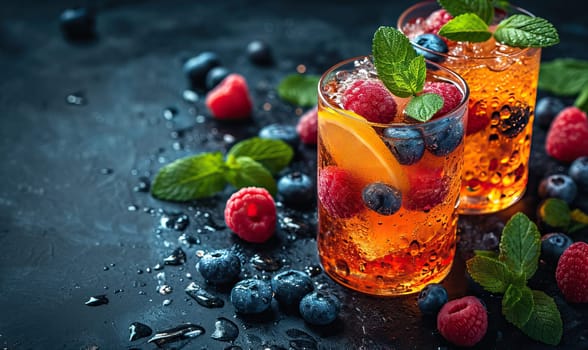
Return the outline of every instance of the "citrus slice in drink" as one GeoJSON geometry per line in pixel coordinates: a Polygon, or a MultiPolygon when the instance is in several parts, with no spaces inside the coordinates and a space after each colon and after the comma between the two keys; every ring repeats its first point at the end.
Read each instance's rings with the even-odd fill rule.
{"type": "Polygon", "coordinates": [[[319,113],[319,132],[321,141],[334,163],[350,172],[365,185],[375,182],[382,182],[392,186],[405,193],[409,187],[407,179],[401,166],[375,130],[363,117],[348,111],[349,117],[329,108],[320,108],[319,113]]]}

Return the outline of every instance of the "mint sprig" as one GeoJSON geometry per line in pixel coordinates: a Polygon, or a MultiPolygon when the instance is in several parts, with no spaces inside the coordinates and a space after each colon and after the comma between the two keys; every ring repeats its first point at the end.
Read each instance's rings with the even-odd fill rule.
{"type": "Polygon", "coordinates": [[[477,15],[481,19],[487,24],[491,23],[494,17],[494,8],[493,4],[489,1],[467,0],[438,0],[438,3],[448,12],[454,17],[464,14],[469,13],[477,15]]]}
{"type": "Polygon", "coordinates": [[[286,101],[298,106],[305,107],[315,106],[317,102],[318,90],[317,88],[320,77],[316,75],[306,74],[290,74],[283,78],[278,85],[277,90],[279,97],[286,101]]]}
{"type": "Polygon", "coordinates": [[[539,206],[538,213],[541,221],[550,227],[556,230],[559,230],[565,233],[572,233],[588,227],[588,215],[577,208],[572,210],[566,202],[560,199],[554,198],[548,198],[539,206]]]}
{"type": "Polygon", "coordinates": [[[569,58],[561,58],[546,62],[541,64],[540,71],[538,88],[542,90],[547,91],[560,96],[572,96],[577,95],[574,105],[584,111],[588,113],[588,61],[584,60],[569,58]]]}
{"type": "Polygon", "coordinates": [[[392,94],[404,98],[413,96],[405,111],[410,117],[423,122],[428,120],[443,107],[443,99],[436,94],[437,98],[423,95],[417,96],[423,90],[426,78],[426,64],[423,56],[417,54],[407,37],[401,32],[395,28],[382,26],[378,28],[374,35],[372,45],[372,53],[376,70],[380,79],[392,94]],[[441,104],[438,103],[441,98],[441,104]]]}
{"type": "Polygon", "coordinates": [[[492,34],[489,30],[488,26],[478,15],[471,13],[467,13],[456,16],[448,22],[440,29],[438,34],[454,41],[484,42],[490,38],[492,34]]]}
{"type": "Polygon", "coordinates": [[[494,254],[487,254],[482,251],[476,252],[475,256],[466,262],[468,272],[473,279],[489,292],[503,294],[502,305],[502,312],[505,318],[524,332],[527,336],[547,344],[556,345],[560,342],[563,331],[561,316],[553,299],[543,292],[532,290],[527,286],[527,282],[536,271],[541,247],[540,234],[535,224],[524,213],[517,213],[511,217],[505,226],[502,233],[498,256],[494,254]]]}
{"type": "Polygon", "coordinates": [[[552,46],[559,43],[559,36],[557,31],[553,25],[545,19],[538,17],[532,17],[520,14],[514,14],[501,22],[496,29],[494,36],[496,40],[507,45],[520,48],[531,47],[545,47],[552,46]]]}
{"type": "Polygon", "coordinates": [[[267,139],[255,137],[235,144],[229,151],[225,160],[221,152],[206,152],[192,156],[184,157],[166,165],[159,170],[151,187],[151,194],[158,199],[181,202],[209,197],[221,191],[229,184],[237,188],[252,186],[265,188],[272,194],[276,194],[276,183],[273,176],[289,164],[294,153],[291,147],[281,140],[267,139]]]}

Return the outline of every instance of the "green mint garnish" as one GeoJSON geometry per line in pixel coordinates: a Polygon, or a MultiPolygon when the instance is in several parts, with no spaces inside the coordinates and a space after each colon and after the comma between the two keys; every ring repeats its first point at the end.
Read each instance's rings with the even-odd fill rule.
{"type": "Polygon", "coordinates": [[[588,113],[588,61],[584,60],[568,58],[562,58],[546,62],[541,64],[540,69],[539,82],[538,87],[542,90],[550,92],[556,95],[565,96],[571,96],[578,95],[573,105],[588,113]]]}
{"type": "Polygon", "coordinates": [[[308,107],[316,105],[318,92],[317,86],[320,78],[319,76],[307,74],[290,74],[282,79],[277,88],[278,95],[284,100],[298,106],[304,107],[308,107]]]}
{"type": "Polygon", "coordinates": [[[468,0],[438,0],[439,4],[451,14],[454,18],[446,23],[439,31],[439,35],[455,41],[482,42],[493,36],[499,42],[509,46],[522,48],[533,47],[547,47],[559,43],[559,36],[557,31],[551,23],[542,18],[519,14],[515,14],[501,21],[492,35],[488,26],[492,22],[494,14],[494,6],[501,8],[509,8],[508,1],[468,0]]]}
{"type": "Polygon", "coordinates": [[[556,345],[560,342],[563,331],[563,326],[560,314],[552,298],[539,291],[531,290],[527,285],[527,280],[531,278],[537,269],[540,250],[540,234],[535,224],[524,213],[517,213],[508,221],[503,230],[499,247],[498,255],[492,253],[487,254],[482,251],[475,251],[476,255],[466,262],[468,272],[473,279],[485,289],[493,293],[503,293],[502,306],[502,312],[505,318],[524,332],[529,337],[547,344],[556,345]]]}
{"type": "Polygon", "coordinates": [[[273,176],[289,164],[294,153],[291,147],[281,140],[265,139],[255,137],[235,144],[228,152],[225,161],[221,152],[207,152],[179,159],[161,168],[157,174],[151,187],[151,192],[154,197],[164,200],[175,201],[189,201],[209,197],[221,191],[229,184],[237,188],[252,186],[265,188],[272,194],[276,194],[276,184],[273,176]]]}
{"type": "Polygon", "coordinates": [[[493,35],[489,30],[488,26],[478,15],[471,13],[465,13],[455,17],[444,25],[440,30],[438,34],[451,40],[458,41],[483,42],[489,39],[493,35]]]}
{"type": "Polygon", "coordinates": [[[540,217],[543,222],[554,229],[559,230],[565,233],[572,233],[585,228],[588,227],[588,214],[585,213],[578,209],[571,210],[568,204],[563,200],[555,198],[549,198],[540,205],[538,212],[540,217]]]}
{"type": "Polygon", "coordinates": [[[582,90],[576,99],[574,103],[574,105],[580,109],[585,112],[588,112],[588,85],[586,85],[582,90]]]}
{"type": "Polygon", "coordinates": [[[401,32],[394,28],[382,26],[378,28],[374,35],[372,45],[372,53],[376,70],[380,79],[392,94],[403,98],[414,96],[409,103],[410,107],[407,107],[406,111],[408,115],[419,121],[427,121],[442,107],[443,101],[441,97],[437,95],[439,99],[429,96],[430,97],[415,96],[423,90],[426,78],[426,64],[423,56],[417,54],[407,37],[401,32]],[[441,98],[441,105],[437,104],[441,98]]]}

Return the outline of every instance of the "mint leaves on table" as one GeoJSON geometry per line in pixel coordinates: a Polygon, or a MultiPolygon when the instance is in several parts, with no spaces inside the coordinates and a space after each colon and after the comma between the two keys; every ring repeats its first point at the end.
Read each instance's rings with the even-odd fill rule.
{"type": "Polygon", "coordinates": [[[560,96],[571,96],[578,95],[573,105],[588,113],[588,60],[584,60],[569,58],[561,58],[546,62],[541,64],[538,87],[542,90],[547,91],[560,96]]]}
{"type": "Polygon", "coordinates": [[[577,208],[572,210],[566,202],[560,199],[554,198],[548,198],[539,207],[538,212],[540,219],[546,224],[554,229],[560,230],[565,233],[572,233],[588,227],[588,215],[577,208]]]}
{"type": "Polygon", "coordinates": [[[563,331],[563,326],[561,317],[554,300],[543,292],[529,289],[526,282],[533,276],[537,269],[541,246],[540,234],[535,224],[523,213],[517,213],[508,221],[503,230],[499,247],[499,253],[480,251],[475,251],[476,255],[467,261],[467,270],[471,277],[485,289],[492,293],[499,293],[504,294],[502,300],[502,312],[505,318],[528,336],[536,340],[552,345],[556,345],[560,342],[563,331]]]}
{"type": "MultiPolygon", "coordinates": [[[[496,28],[495,33],[491,32],[489,27],[494,17],[494,4],[487,0],[438,0],[439,4],[455,18],[446,23],[439,31],[439,35],[455,41],[484,42],[493,36],[497,41],[509,46],[522,48],[531,47],[547,47],[559,43],[559,34],[553,25],[545,19],[521,14],[514,14],[501,21],[496,28]]],[[[505,7],[504,0],[498,5],[505,7]]]]}
{"type": "Polygon", "coordinates": [[[224,160],[221,152],[207,152],[179,159],[161,168],[157,174],[151,187],[151,192],[154,197],[164,200],[175,201],[186,201],[209,197],[222,190],[229,184],[237,188],[252,186],[266,188],[271,194],[275,194],[277,189],[275,180],[273,176],[289,164],[294,153],[291,147],[281,140],[267,139],[255,137],[236,143],[228,152],[224,160]]]}
{"type": "Polygon", "coordinates": [[[417,95],[423,90],[426,78],[426,65],[424,57],[417,54],[407,37],[401,32],[395,28],[382,26],[378,28],[374,35],[372,43],[372,53],[378,76],[390,92],[396,96],[404,98],[414,96],[409,102],[405,110],[410,117],[423,122],[428,120],[443,107],[443,99],[439,95],[431,94],[417,95]]]}
{"type": "Polygon", "coordinates": [[[284,100],[298,106],[305,107],[310,107],[316,105],[317,101],[319,76],[306,74],[290,74],[283,78],[279,84],[277,90],[279,96],[284,100]]]}

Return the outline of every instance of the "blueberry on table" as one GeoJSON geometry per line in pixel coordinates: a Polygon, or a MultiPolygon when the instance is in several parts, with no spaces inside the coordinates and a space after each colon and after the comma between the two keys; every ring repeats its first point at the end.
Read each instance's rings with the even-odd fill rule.
{"type": "Polygon", "coordinates": [[[559,259],[562,254],[574,241],[568,236],[562,233],[550,233],[542,236],[541,239],[541,258],[547,263],[551,265],[555,268],[559,259]]]}
{"type": "Polygon", "coordinates": [[[417,299],[417,303],[419,308],[423,314],[436,315],[442,307],[448,300],[448,295],[446,289],[442,285],[435,283],[431,283],[426,286],[419,294],[417,299]]]}
{"type": "Polygon", "coordinates": [[[296,270],[287,270],[276,275],[272,278],[271,283],[275,299],[283,306],[287,308],[294,308],[298,309],[301,299],[306,295],[314,290],[314,286],[310,277],[304,272],[296,270]]]}
{"type": "Polygon", "coordinates": [[[255,314],[263,312],[270,308],[273,294],[271,285],[267,282],[256,279],[247,279],[239,282],[232,288],[230,295],[230,300],[237,312],[244,314],[255,314]]]}
{"type": "Polygon", "coordinates": [[[239,257],[232,251],[225,249],[220,249],[205,254],[197,264],[197,269],[208,283],[217,284],[224,284],[229,283],[237,279],[241,269],[241,265],[239,257]]]}
{"type": "Polygon", "coordinates": [[[322,292],[314,291],[303,297],[298,308],[303,319],[310,324],[315,325],[327,325],[333,322],[338,316],[340,309],[340,301],[336,296],[322,292]]]}
{"type": "Polygon", "coordinates": [[[410,165],[416,163],[422,158],[425,150],[425,144],[422,135],[418,130],[409,128],[399,128],[389,127],[383,130],[384,142],[401,165],[410,165]]]}
{"type": "Polygon", "coordinates": [[[538,193],[540,197],[545,198],[558,198],[570,204],[573,202],[577,194],[577,187],[574,181],[570,176],[563,174],[555,174],[547,177],[542,180],[539,185],[538,193]]]}
{"type": "Polygon", "coordinates": [[[413,43],[419,46],[414,46],[415,50],[418,54],[423,56],[427,59],[431,61],[438,62],[442,62],[444,59],[443,55],[438,55],[430,51],[438,52],[443,54],[448,52],[448,47],[444,40],[439,36],[435,34],[427,33],[419,35],[413,39],[413,43]],[[424,51],[422,48],[428,49],[424,51]]]}
{"type": "Polygon", "coordinates": [[[573,161],[568,170],[568,174],[576,184],[580,191],[588,192],[588,156],[580,157],[573,161]]]}
{"type": "Polygon", "coordinates": [[[270,65],[273,63],[273,57],[270,46],[266,42],[259,40],[254,40],[247,45],[247,54],[250,60],[255,64],[263,66],[270,65]]]}
{"type": "Polygon", "coordinates": [[[206,88],[206,81],[207,75],[211,69],[220,65],[221,63],[217,53],[205,51],[196,56],[189,59],[184,63],[183,70],[191,84],[195,88],[202,89],[206,88]]]}
{"type": "Polygon", "coordinates": [[[395,213],[400,209],[402,202],[402,196],[400,191],[393,187],[383,183],[370,183],[362,190],[362,198],[365,206],[381,215],[391,215],[395,213]]]}
{"type": "Polygon", "coordinates": [[[278,195],[285,204],[292,207],[300,207],[304,206],[308,207],[312,207],[316,196],[315,186],[311,178],[307,174],[296,171],[285,175],[279,179],[277,185],[278,195]]]}
{"type": "Polygon", "coordinates": [[[205,84],[207,90],[211,90],[215,87],[225,78],[232,72],[227,69],[227,68],[221,66],[217,66],[209,70],[206,76],[205,84]]]}
{"type": "Polygon", "coordinates": [[[436,156],[445,156],[451,153],[462,141],[464,134],[463,124],[457,121],[453,118],[447,118],[441,119],[432,122],[430,126],[425,130],[424,135],[425,148],[430,152],[436,156]]]}
{"type": "Polygon", "coordinates": [[[538,100],[535,109],[535,120],[538,126],[544,129],[548,129],[551,123],[555,117],[559,112],[565,108],[563,101],[555,97],[548,96],[542,98],[538,100]]]}
{"type": "Polygon", "coordinates": [[[94,39],[96,35],[95,30],[95,16],[94,12],[86,8],[75,8],[73,9],[67,9],[62,12],[60,16],[60,24],[62,32],[68,40],[77,41],[82,41],[94,39]]]}
{"type": "Polygon", "coordinates": [[[264,127],[257,133],[260,138],[271,139],[275,139],[283,141],[289,144],[290,146],[295,147],[297,146],[299,140],[297,132],[296,127],[292,125],[288,125],[284,124],[274,123],[275,124],[270,124],[264,127]]]}

